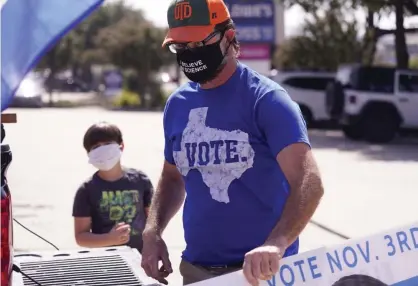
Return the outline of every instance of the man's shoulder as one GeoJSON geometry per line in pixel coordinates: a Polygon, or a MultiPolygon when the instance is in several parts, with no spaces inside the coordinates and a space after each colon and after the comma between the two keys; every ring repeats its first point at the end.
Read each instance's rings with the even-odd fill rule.
{"type": "Polygon", "coordinates": [[[193,82],[190,81],[183,84],[173,91],[169,97],[168,98],[167,102],[186,99],[188,94],[197,91],[197,84],[193,82]]]}
{"type": "Polygon", "coordinates": [[[241,73],[241,81],[245,83],[248,89],[248,92],[258,98],[259,98],[269,93],[276,92],[280,93],[281,92],[286,93],[286,92],[281,85],[266,76],[259,73],[253,69],[249,67],[244,64],[240,63],[241,73]]]}
{"type": "Polygon", "coordinates": [[[185,102],[193,96],[195,96],[198,91],[198,88],[196,83],[192,82],[187,82],[179,87],[174,91],[171,94],[168,98],[165,105],[164,110],[164,117],[169,117],[173,115],[173,112],[175,112],[182,108],[184,106],[185,106],[184,102],[185,102]]]}

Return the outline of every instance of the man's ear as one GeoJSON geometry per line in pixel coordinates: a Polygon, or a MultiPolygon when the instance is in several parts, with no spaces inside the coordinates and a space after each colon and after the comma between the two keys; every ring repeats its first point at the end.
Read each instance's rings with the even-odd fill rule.
{"type": "Polygon", "coordinates": [[[123,141],[120,145],[121,152],[122,151],[124,151],[124,145],[123,141]]]}
{"type": "Polygon", "coordinates": [[[228,41],[228,42],[232,42],[236,35],[236,33],[234,29],[229,29],[225,32],[225,36],[228,41]]]}

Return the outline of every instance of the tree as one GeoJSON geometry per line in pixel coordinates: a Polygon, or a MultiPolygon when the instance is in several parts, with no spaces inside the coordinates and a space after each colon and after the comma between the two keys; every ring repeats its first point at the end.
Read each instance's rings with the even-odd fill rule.
{"type": "Polygon", "coordinates": [[[172,63],[174,59],[173,55],[163,51],[161,47],[166,31],[155,27],[145,19],[141,10],[136,10],[124,5],[123,1],[109,3],[100,7],[70,32],[55,46],[45,55],[38,67],[42,69],[49,68],[51,71],[48,82],[51,86],[56,73],[64,69],[72,69],[74,76],[88,82],[92,82],[91,66],[95,64],[108,65],[116,65],[122,69],[135,70],[137,86],[136,90],[141,96],[144,102],[144,98],[147,93],[158,95],[159,85],[152,75],[164,65],[172,63]]]}
{"type": "Polygon", "coordinates": [[[69,33],[66,37],[70,37],[72,40],[72,53],[73,55],[70,68],[71,68],[74,76],[80,78],[86,82],[90,82],[92,80],[91,67],[92,64],[99,64],[108,63],[109,61],[108,55],[101,50],[100,51],[95,43],[95,39],[101,30],[116,24],[122,19],[128,15],[132,16],[133,15],[141,21],[146,21],[141,11],[135,11],[124,5],[123,1],[119,1],[101,6],[69,33]]]}
{"type": "Polygon", "coordinates": [[[161,47],[165,34],[165,30],[154,27],[151,23],[139,18],[133,14],[124,17],[116,24],[101,30],[96,38],[95,45],[105,52],[112,63],[123,69],[130,69],[136,72],[138,84],[136,90],[141,97],[141,102],[145,102],[145,96],[149,93],[154,93],[152,89],[155,85],[155,81],[153,75],[157,71],[164,65],[170,62],[171,58],[168,57],[168,53],[164,53],[161,47]]]}
{"type": "Polygon", "coordinates": [[[322,17],[317,13],[312,13],[312,20],[306,20],[302,30],[302,35],[290,39],[282,45],[276,54],[274,60],[277,67],[284,69],[319,69],[332,71],[337,69],[338,65],[342,63],[357,62],[362,59],[362,46],[357,37],[357,22],[344,20],[343,11],[337,1],[330,1],[330,5],[322,17]]]}
{"type": "MultiPolygon", "coordinates": [[[[91,80],[90,68],[93,63],[109,63],[108,55],[96,45],[95,40],[101,30],[116,24],[122,19],[128,16],[134,17],[139,21],[146,21],[141,11],[134,10],[124,5],[123,1],[120,1],[101,6],[59,41],[44,57],[44,58],[37,68],[39,69],[50,68],[49,64],[54,64],[53,70],[61,71],[64,68],[71,68],[74,76],[79,76],[87,82],[91,80]],[[70,43],[66,46],[66,53],[61,53],[62,43],[70,43]],[[56,62],[60,63],[65,62],[65,65],[61,65],[56,69],[56,62]]],[[[55,74],[50,75],[55,77],[55,74]]]]}
{"type": "Polygon", "coordinates": [[[73,58],[72,47],[72,37],[64,37],[51,47],[44,57],[40,61],[37,66],[37,69],[46,70],[48,71],[47,80],[46,78],[45,86],[49,94],[49,105],[52,106],[53,105],[52,94],[54,87],[54,79],[57,73],[69,67],[71,63],[73,58]]]}
{"type": "Polygon", "coordinates": [[[418,28],[413,28],[405,29],[404,24],[405,17],[412,15],[418,15],[418,0],[355,0],[368,11],[366,29],[372,33],[374,43],[376,43],[381,36],[391,34],[395,34],[395,42],[397,62],[397,66],[400,68],[408,68],[409,60],[409,55],[406,42],[406,33],[418,33],[418,28]],[[396,25],[396,29],[381,29],[375,25],[375,16],[383,14],[387,15],[391,13],[395,13],[396,25]]]}
{"type": "MultiPolygon", "coordinates": [[[[373,61],[376,48],[376,44],[379,38],[384,35],[391,34],[395,35],[397,62],[399,68],[407,68],[409,56],[406,43],[405,34],[418,32],[418,28],[404,29],[404,18],[410,15],[418,15],[418,0],[339,0],[341,6],[351,10],[359,8],[364,9],[367,15],[365,30],[366,30],[363,41],[365,53],[363,53],[363,62],[370,65],[373,61]],[[390,13],[395,13],[396,19],[396,29],[392,30],[382,29],[376,26],[376,18],[390,13]]],[[[282,2],[288,7],[295,5],[299,5],[309,14],[314,14],[330,5],[335,0],[277,0],[282,2]]]]}

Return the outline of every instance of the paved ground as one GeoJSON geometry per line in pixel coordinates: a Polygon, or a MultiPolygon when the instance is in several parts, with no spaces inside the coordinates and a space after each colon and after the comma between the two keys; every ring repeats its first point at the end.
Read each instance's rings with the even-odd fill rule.
{"type": "MultiPolygon", "coordinates": [[[[96,95],[95,92],[53,92],[52,95],[52,101],[55,102],[63,101],[76,103],[77,102],[83,102],[95,100],[94,99],[96,95]]],[[[50,94],[46,93],[42,95],[42,99],[45,105],[49,104],[50,98],[50,94]]]]}
{"type": "MultiPolygon", "coordinates": [[[[13,193],[15,218],[33,230],[62,248],[75,248],[71,210],[74,193],[78,186],[94,169],[87,164],[87,158],[82,146],[82,136],[87,127],[98,120],[106,120],[118,124],[124,133],[126,148],[123,159],[126,165],[140,168],[149,174],[154,183],[157,182],[163,157],[162,117],[160,113],[115,112],[87,109],[76,109],[8,110],[18,112],[18,124],[6,126],[6,141],[11,144],[13,152],[13,162],[9,170],[9,183],[13,193]]],[[[338,131],[311,131],[311,139],[323,176],[326,189],[326,194],[314,219],[319,222],[352,237],[364,236],[382,230],[411,222],[418,217],[418,209],[416,205],[418,198],[418,142],[400,141],[387,146],[371,145],[346,141],[338,131]]],[[[302,235],[301,242],[302,251],[341,242],[341,239],[310,224],[302,235]]],[[[173,263],[178,265],[180,255],[184,245],[180,214],[171,223],[165,234],[169,247],[173,263]]],[[[19,249],[50,249],[47,244],[21,228],[15,224],[15,247],[19,249]]],[[[176,272],[171,278],[172,285],[178,285],[180,277],[176,272]]]]}

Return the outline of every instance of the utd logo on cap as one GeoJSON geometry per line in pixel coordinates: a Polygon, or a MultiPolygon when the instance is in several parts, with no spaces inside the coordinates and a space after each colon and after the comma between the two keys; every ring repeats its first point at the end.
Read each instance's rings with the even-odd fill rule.
{"type": "Polygon", "coordinates": [[[192,7],[191,7],[189,2],[183,1],[176,3],[174,11],[175,13],[175,19],[178,20],[183,20],[191,17],[192,15],[192,7]]]}

